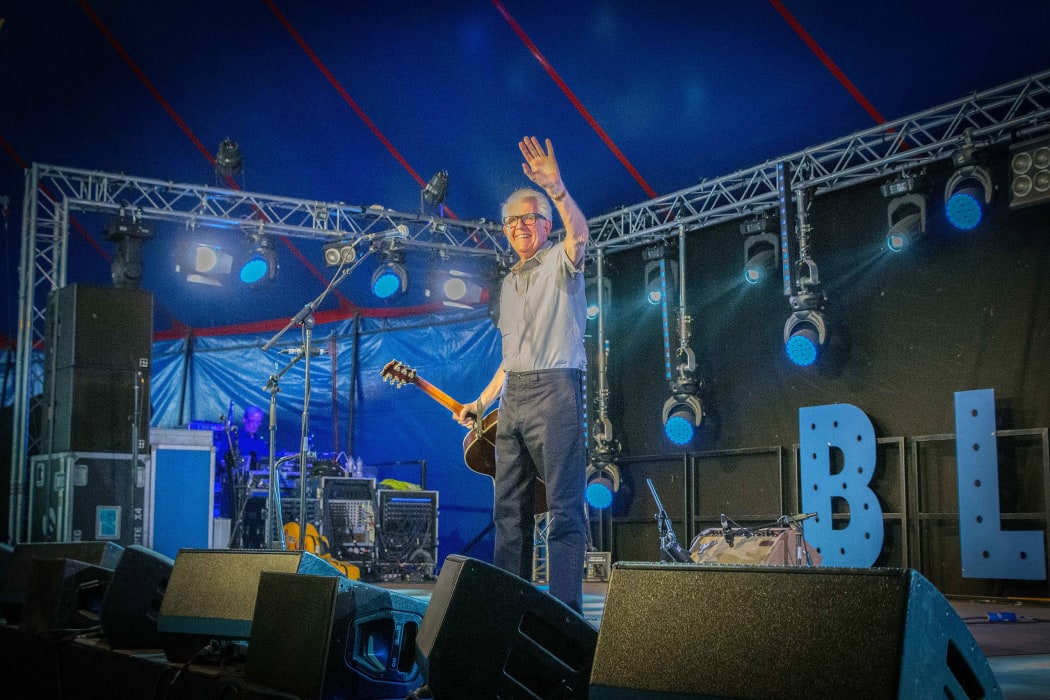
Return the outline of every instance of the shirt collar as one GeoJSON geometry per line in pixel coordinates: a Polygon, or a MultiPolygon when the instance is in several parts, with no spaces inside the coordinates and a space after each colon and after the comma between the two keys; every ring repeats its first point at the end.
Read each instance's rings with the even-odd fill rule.
{"type": "Polygon", "coordinates": [[[515,274],[519,274],[524,271],[526,267],[537,266],[540,264],[555,244],[553,240],[547,240],[530,258],[519,261],[512,266],[511,271],[515,274]]]}

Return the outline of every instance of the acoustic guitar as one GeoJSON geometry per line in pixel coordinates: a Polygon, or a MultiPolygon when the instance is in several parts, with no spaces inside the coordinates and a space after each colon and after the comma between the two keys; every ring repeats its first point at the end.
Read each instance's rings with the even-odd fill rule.
{"type": "MultiPolygon", "coordinates": [[[[474,426],[463,439],[464,460],[468,468],[475,472],[495,479],[495,437],[498,420],[498,409],[494,409],[479,420],[476,416],[474,426]]],[[[380,373],[383,378],[398,388],[408,384],[415,385],[427,395],[449,410],[455,412],[462,410],[463,405],[418,375],[415,370],[399,361],[393,360],[386,364],[380,373]]],[[[537,476],[535,482],[535,513],[542,513],[547,511],[545,483],[537,476]]]]}

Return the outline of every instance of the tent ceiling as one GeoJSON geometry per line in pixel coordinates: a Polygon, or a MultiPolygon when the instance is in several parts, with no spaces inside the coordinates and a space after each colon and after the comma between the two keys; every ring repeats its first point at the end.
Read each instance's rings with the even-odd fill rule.
{"type": "MultiPolygon", "coordinates": [[[[219,142],[229,138],[238,144],[244,168],[232,178],[236,189],[305,201],[346,203],[349,208],[472,221],[497,218],[499,202],[510,190],[525,183],[515,142],[525,134],[551,137],[573,193],[593,222],[697,189],[701,185],[1050,69],[1050,4],[1038,2],[994,10],[980,2],[823,3],[801,0],[737,3],[491,1],[441,4],[265,0],[253,3],[146,3],[136,7],[114,0],[80,0],[76,3],[20,2],[5,8],[0,33],[0,66],[6,98],[0,100],[1,196],[8,196],[4,334],[13,337],[17,322],[17,244],[26,168],[35,163],[209,187],[231,187],[213,168],[219,142]],[[449,191],[442,209],[423,202],[422,187],[440,169],[449,172],[449,191]]],[[[290,240],[278,249],[282,269],[272,285],[250,304],[241,292],[202,297],[171,272],[174,244],[191,234],[183,222],[167,222],[145,247],[145,285],[164,308],[157,326],[221,326],[292,316],[328,282],[318,240],[290,240]]],[[[71,229],[69,281],[107,282],[114,246],[101,235],[112,212],[83,213],[71,229]]],[[[326,301],[333,307],[381,308],[359,280],[349,282],[326,301]]],[[[240,237],[237,226],[215,226],[215,236],[240,237]]]]}

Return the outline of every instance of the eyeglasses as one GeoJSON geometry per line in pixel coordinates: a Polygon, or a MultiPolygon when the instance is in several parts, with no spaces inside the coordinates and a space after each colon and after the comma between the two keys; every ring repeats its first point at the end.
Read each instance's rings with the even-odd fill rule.
{"type": "Polygon", "coordinates": [[[512,228],[520,221],[523,225],[532,225],[537,219],[542,220],[547,220],[546,217],[541,214],[534,212],[530,212],[520,215],[513,215],[505,217],[502,222],[504,227],[512,228]]]}

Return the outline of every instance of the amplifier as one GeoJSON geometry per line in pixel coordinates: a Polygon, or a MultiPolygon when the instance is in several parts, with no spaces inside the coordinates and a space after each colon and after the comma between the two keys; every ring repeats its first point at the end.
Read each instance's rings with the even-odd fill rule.
{"type": "Polygon", "coordinates": [[[719,527],[702,531],[690,545],[690,557],[693,562],[703,564],[757,564],[787,566],[819,566],[822,560],[820,555],[810,544],[804,543],[811,561],[805,561],[805,553],[799,548],[803,541],[793,528],[737,529],[729,538],[719,527]]]}
{"type": "Polygon", "coordinates": [[[381,489],[378,493],[378,521],[377,534],[379,563],[381,567],[398,569],[403,573],[417,573],[427,576],[432,575],[437,559],[438,533],[438,491],[399,490],[381,489]]]}

